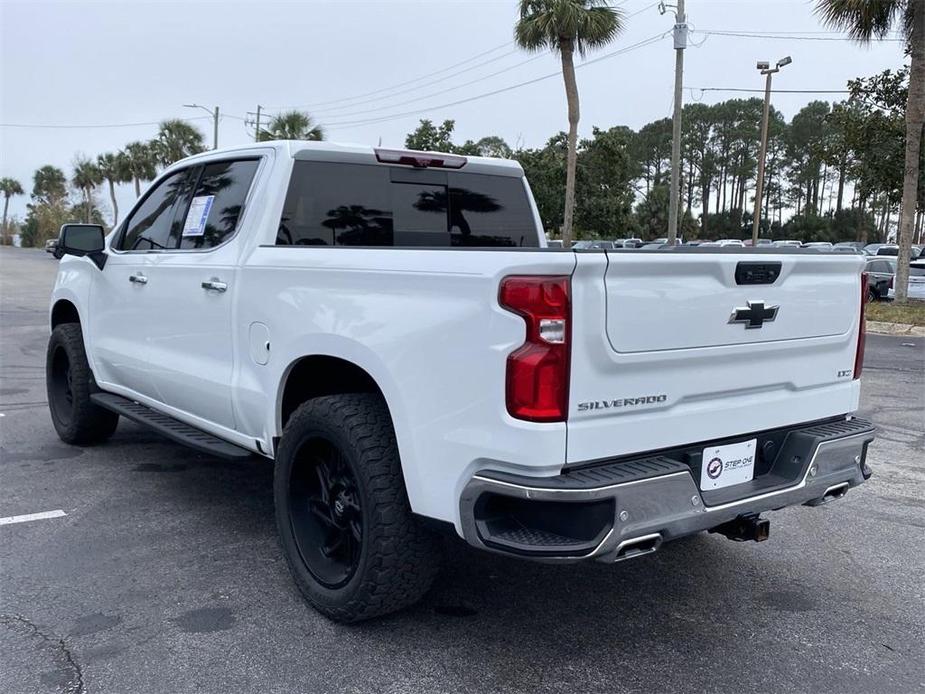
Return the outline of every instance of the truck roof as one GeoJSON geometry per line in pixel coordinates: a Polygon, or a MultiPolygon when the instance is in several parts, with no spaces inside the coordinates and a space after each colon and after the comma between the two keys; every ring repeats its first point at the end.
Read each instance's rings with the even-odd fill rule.
{"type": "Polygon", "coordinates": [[[275,140],[221,148],[195,155],[179,161],[170,166],[219,157],[224,154],[265,149],[273,149],[278,155],[291,157],[297,160],[306,160],[348,163],[379,164],[376,151],[403,152],[448,157],[462,157],[466,162],[459,170],[466,173],[480,173],[518,177],[523,177],[523,169],[517,161],[505,159],[434,152],[421,152],[400,148],[375,147],[368,145],[325,141],[275,140]]]}

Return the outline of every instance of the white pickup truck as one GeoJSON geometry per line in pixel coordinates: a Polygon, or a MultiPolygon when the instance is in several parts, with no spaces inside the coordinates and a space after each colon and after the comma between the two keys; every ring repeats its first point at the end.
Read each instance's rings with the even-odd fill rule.
{"type": "Polygon", "coordinates": [[[523,170],[513,161],[321,143],[277,142],[212,152],[177,162],[161,175],[112,234],[92,225],[64,225],[54,252],[61,260],[51,303],[46,385],[53,424],[64,442],[96,444],[113,434],[120,416],[152,426],[166,436],[214,455],[274,459],[276,514],[281,544],[297,585],[316,608],[335,620],[356,622],[418,601],[436,575],[435,529],[450,528],[472,545],[493,552],[549,562],[618,561],[655,552],[662,542],[709,529],[738,540],[767,538],[768,522],[760,512],[836,499],[871,475],[865,460],[874,427],[850,414],[858,407],[864,340],[864,260],[854,255],[781,248],[674,248],[655,252],[630,249],[577,251],[548,248],[523,170]]]}

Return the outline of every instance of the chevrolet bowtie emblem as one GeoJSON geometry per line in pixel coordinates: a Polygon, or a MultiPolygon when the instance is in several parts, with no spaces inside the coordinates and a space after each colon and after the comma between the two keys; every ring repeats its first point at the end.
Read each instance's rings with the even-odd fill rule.
{"type": "Polygon", "coordinates": [[[734,309],[728,322],[731,324],[740,323],[745,324],[746,329],[761,328],[765,322],[773,322],[777,315],[780,306],[765,306],[764,301],[748,301],[746,307],[738,308],[734,309]]]}

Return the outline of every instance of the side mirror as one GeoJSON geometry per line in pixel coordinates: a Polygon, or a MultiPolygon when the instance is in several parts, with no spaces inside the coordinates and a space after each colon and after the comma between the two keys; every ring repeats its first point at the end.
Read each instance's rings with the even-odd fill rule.
{"type": "Polygon", "coordinates": [[[102,270],[105,264],[107,256],[103,251],[105,247],[105,233],[102,226],[94,224],[63,224],[60,229],[58,240],[53,253],[55,257],[59,259],[66,255],[72,255],[80,257],[87,256],[102,270]]]}

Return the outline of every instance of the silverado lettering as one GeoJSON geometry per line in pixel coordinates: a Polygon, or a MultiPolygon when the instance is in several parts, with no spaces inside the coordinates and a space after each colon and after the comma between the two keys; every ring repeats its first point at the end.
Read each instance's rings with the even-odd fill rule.
{"type": "Polygon", "coordinates": [[[578,412],[602,409],[629,407],[634,407],[642,405],[661,403],[667,400],[667,394],[653,395],[634,398],[628,398],[611,400],[583,402],[578,403],[578,412]]]}

